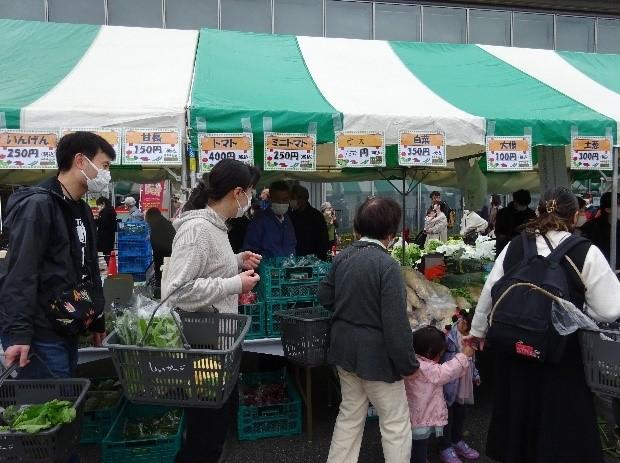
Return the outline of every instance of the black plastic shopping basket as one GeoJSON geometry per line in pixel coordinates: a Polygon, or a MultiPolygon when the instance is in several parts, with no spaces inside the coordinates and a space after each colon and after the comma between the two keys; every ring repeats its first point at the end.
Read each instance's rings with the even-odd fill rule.
{"type": "Polygon", "coordinates": [[[314,305],[313,307],[294,309],[278,312],[277,315],[280,319],[281,339],[284,353],[286,358],[300,366],[309,367],[319,366],[327,363],[327,353],[329,346],[331,318],[331,313],[323,307],[314,305]]]}
{"type": "Polygon", "coordinates": [[[620,329],[595,331],[581,330],[580,335],[582,354],[585,371],[586,381],[593,392],[615,397],[620,397],[620,329]]]}

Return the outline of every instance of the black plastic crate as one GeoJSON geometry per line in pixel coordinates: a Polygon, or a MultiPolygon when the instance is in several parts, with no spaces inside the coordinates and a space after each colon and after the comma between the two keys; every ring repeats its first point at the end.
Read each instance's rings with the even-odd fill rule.
{"type": "Polygon", "coordinates": [[[582,354],[585,371],[586,380],[592,391],[602,394],[614,397],[620,397],[620,330],[606,330],[596,331],[580,330],[580,335],[582,354]]]}
{"type": "Polygon", "coordinates": [[[281,337],[280,320],[275,314],[283,311],[301,308],[313,307],[316,303],[314,298],[283,298],[265,302],[265,307],[267,327],[267,337],[274,338],[281,337]]]}

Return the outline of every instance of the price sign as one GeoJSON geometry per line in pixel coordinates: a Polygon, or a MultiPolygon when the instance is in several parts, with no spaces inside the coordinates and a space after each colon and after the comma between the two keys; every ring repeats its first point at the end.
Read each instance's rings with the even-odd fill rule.
{"type": "Polygon", "coordinates": [[[573,136],[571,140],[571,169],[576,170],[612,170],[612,155],[613,143],[611,137],[595,137],[573,136]]]}
{"type": "Polygon", "coordinates": [[[56,154],[56,149],[58,141],[58,134],[54,132],[11,130],[2,130],[0,133],[0,169],[57,169],[56,154]]]}
{"type": "Polygon", "coordinates": [[[432,132],[415,131],[411,132],[399,132],[399,165],[404,166],[422,166],[443,167],[447,167],[447,162],[445,140],[445,134],[442,132],[432,132]]]}
{"type": "Polygon", "coordinates": [[[336,135],[335,153],[337,166],[342,168],[347,167],[359,168],[362,167],[385,167],[385,140],[383,131],[371,131],[363,132],[337,132],[336,135]]]}
{"type": "Polygon", "coordinates": [[[311,134],[277,133],[265,132],[265,156],[264,167],[266,171],[316,171],[316,135],[311,134]]]}
{"type": "Polygon", "coordinates": [[[125,165],[182,165],[182,154],[181,135],[179,130],[173,129],[161,129],[157,130],[147,129],[125,129],[122,163],[125,165]]]}
{"type": "Polygon", "coordinates": [[[234,159],[251,165],[254,163],[253,150],[253,133],[221,133],[213,134],[202,133],[198,134],[200,150],[199,172],[208,172],[220,161],[224,159],[234,159]]]}
{"type": "Polygon", "coordinates": [[[526,171],[533,170],[533,164],[531,150],[532,141],[530,135],[515,137],[505,137],[495,136],[486,138],[486,148],[487,170],[492,171],[526,171]]]}
{"type": "Polygon", "coordinates": [[[112,165],[121,165],[122,151],[122,147],[121,143],[122,137],[122,133],[120,129],[108,129],[86,128],[75,128],[71,129],[61,129],[61,136],[79,131],[83,131],[95,133],[105,139],[113,148],[116,154],[116,159],[112,163],[112,165]]]}

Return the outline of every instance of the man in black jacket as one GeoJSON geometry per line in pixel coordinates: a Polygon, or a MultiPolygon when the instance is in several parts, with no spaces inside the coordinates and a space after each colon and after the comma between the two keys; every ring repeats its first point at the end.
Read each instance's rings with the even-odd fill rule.
{"type": "MultiPolygon", "coordinates": [[[[106,189],[110,180],[109,166],[115,158],[114,148],[102,138],[90,132],[76,132],[64,136],[58,143],[56,155],[59,170],[57,176],[37,186],[20,189],[10,197],[7,206],[5,228],[9,236],[8,253],[0,270],[0,336],[7,366],[19,361],[21,369],[19,378],[72,377],[77,363],[77,336],[68,336],[57,330],[48,316],[50,300],[54,300],[64,292],[73,289],[83,281],[91,281],[93,303],[98,310],[102,310],[104,301],[98,264],[95,224],[91,210],[83,198],[87,191],[98,193],[106,189]],[[30,360],[28,354],[37,354],[30,360]]],[[[90,325],[95,345],[100,345],[106,329],[102,315],[90,325]]]]}
{"type": "Polygon", "coordinates": [[[296,256],[301,256],[314,255],[320,259],[325,260],[330,247],[327,225],[324,217],[322,213],[310,205],[309,200],[309,193],[307,189],[299,185],[295,185],[292,190],[291,209],[292,207],[291,217],[295,230],[297,240],[296,251],[296,256]]]}
{"type": "Polygon", "coordinates": [[[523,189],[513,193],[513,201],[505,208],[501,209],[497,212],[495,229],[496,241],[496,256],[498,256],[509,242],[515,237],[519,235],[524,228],[525,224],[536,217],[536,213],[529,206],[531,202],[531,196],[529,191],[523,189]]]}

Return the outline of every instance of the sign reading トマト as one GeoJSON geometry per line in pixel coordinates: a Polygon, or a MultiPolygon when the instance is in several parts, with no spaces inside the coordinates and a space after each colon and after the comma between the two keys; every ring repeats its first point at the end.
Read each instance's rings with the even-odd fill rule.
{"type": "Polygon", "coordinates": [[[2,130],[0,133],[0,169],[56,169],[57,165],[55,153],[58,141],[58,134],[54,132],[24,131],[17,130],[2,130]]]}
{"type": "Polygon", "coordinates": [[[492,171],[526,171],[533,170],[532,151],[531,152],[532,141],[530,135],[522,135],[524,136],[513,137],[491,136],[486,138],[486,148],[487,170],[492,171]]]}
{"type": "Polygon", "coordinates": [[[74,128],[72,129],[61,129],[61,136],[78,131],[83,131],[95,133],[105,139],[113,148],[116,154],[116,158],[112,163],[112,165],[121,165],[122,152],[121,148],[122,132],[120,129],[107,129],[85,128],[74,128]]]}
{"type": "Polygon", "coordinates": [[[399,132],[399,165],[404,166],[422,166],[445,167],[447,163],[445,141],[445,136],[443,132],[429,132],[416,131],[412,132],[399,132]]]}
{"type": "Polygon", "coordinates": [[[611,137],[575,136],[571,137],[571,169],[576,170],[613,170],[612,158],[613,143],[611,137]]]}
{"type": "Polygon", "coordinates": [[[173,129],[160,129],[156,130],[146,129],[125,129],[124,143],[122,164],[127,165],[182,165],[182,147],[180,131],[173,129]]]}
{"type": "Polygon", "coordinates": [[[316,171],[316,136],[311,134],[277,133],[265,132],[265,154],[264,167],[266,171],[316,171]]]}
{"type": "Polygon", "coordinates": [[[385,142],[384,133],[380,131],[372,132],[337,132],[336,136],[335,153],[337,166],[342,168],[349,167],[357,168],[364,167],[385,167],[385,142]]]}
{"type": "Polygon", "coordinates": [[[208,172],[220,161],[226,159],[234,159],[251,165],[254,163],[253,148],[253,133],[215,133],[211,134],[203,133],[198,134],[200,150],[199,167],[199,172],[208,172]]]}

